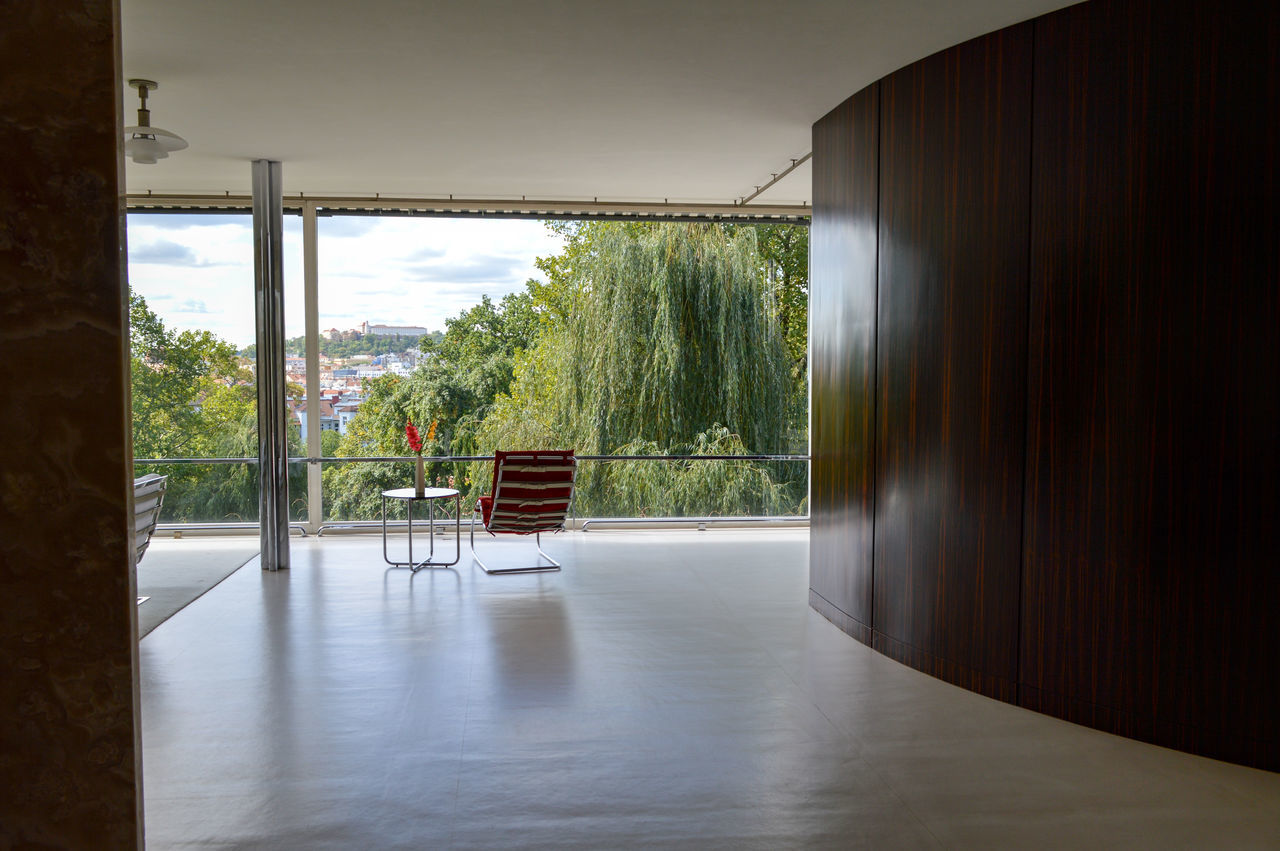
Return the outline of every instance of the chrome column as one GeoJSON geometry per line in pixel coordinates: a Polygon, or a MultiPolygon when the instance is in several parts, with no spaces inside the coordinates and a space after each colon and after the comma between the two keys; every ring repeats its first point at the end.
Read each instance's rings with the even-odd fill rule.
{"type": "Polygon", "coordinates": [[[252,168],[257,363],[256,367],[259,452],[260,538],[262,569],[272,571],[289,568],[288,485],[288,450],[286,418],[285,356],[282,242],[283,222],[281,162],[255,159],[252,168]]]}

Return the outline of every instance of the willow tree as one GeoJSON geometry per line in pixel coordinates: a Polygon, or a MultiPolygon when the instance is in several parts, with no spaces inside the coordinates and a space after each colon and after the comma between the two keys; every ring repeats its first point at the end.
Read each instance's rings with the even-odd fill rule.
{"type": "MultiPolygon", "coordinates": [[[[759,270],[755,230],[707,224],[669,223],[654,224],[584,223],[568,231],[565,254],[541,266],[550,279],[545,291],[555,301],[557,320],[544,326],[537,345],[520,359],[509,395],[500,398],[481,427],[480,442],[483,447],[569,445],[583,454],[607,454],[642,444],[658,454],[681,454],[707,440],[707,434],[722,429],[735,436],[742,452],[761,453],[784,451],[796,416],[794,380],[771,289],[759,270]]],[[[617,494],[605,495],[604,474],[581,470],[580,497],[615,504],[617,494]]],[[[629,475],[629,490],[641,488],[629,475]]]]}
{"type": "MultiPolygon", "coordinates": [[[[754,231],[703,224],[669,223],[650,225],[593,223],[580,226],[570,237],[566,281],[574,307],[573,316],[548,329],[533,356],[524,363],[517,379],[538,383],[534,396],[549,394],[555,426],[585,452],[608,453],[621,446],[643,440],[664,447],[690,443],[717,422],[727,426],[754,452],[779,451],[785,444],[788,423],[791,373],[771,294],[757,271],[754,231]]],[[[530,388],[514,388],[513,398],[530,388]]]]}

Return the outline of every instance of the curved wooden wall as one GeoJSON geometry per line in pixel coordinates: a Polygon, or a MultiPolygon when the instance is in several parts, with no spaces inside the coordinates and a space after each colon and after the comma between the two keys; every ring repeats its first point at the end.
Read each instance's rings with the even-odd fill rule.
{"type": "Polygon", "coordinates": [[[1273,56],[1280,43],[1277,6],[1091,1],[937,53],[870,86],[815,124],[812,284],[813,440],[811,603],[856,638],[913,667],[991,696],[1128,736],[1275,770],[1280,769],[1280,616],[1280,558],[1272,530],[1280,513],[1280,184],[1280,74],[1273,56]]]}

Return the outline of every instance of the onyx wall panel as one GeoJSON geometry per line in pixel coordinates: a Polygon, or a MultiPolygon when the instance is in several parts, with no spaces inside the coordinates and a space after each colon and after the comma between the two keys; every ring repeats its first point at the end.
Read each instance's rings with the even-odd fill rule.
{"type": "Polygon", "coordinates": [[[875,648],[930,673],[993,696],[1015,699],[1025,434],[1027,278],[1032,32],[1029,23],[974,40],[900,70],[881,82],[881,120],[874,627],[875,648]]]}
{"type": "Polygon", "coordinates": [[[874,398],[878,160],[878,86],[868,87],[814,125],[814,216],[811,237],[812,267],[810,337],[812,366],[811,603],[821,612],[863,642],[871,642],[874,398]]]}
{"type": "Polygon", "coordinates": [[[1277,428],[1280,421],[1280,222],[1277,217],[1280,117],[1275,51],[1280,42],[1277,5],[1094,1],[1037,20],[1031,264],[1030,424],[1022,659],[1023,705],[1142,739],[1279,769],[1280,631],[1276,525],[1280,512],[1277,428]]]}
{"type": "Polygon", "coordinates": [[[0,598],[5,611],[0,621],[0,848],[130,848],[142,846],[137,708],[136,604],[133,575],[129,401],[123,226],[118,5],[110,0],[49,0],[36,3],[0,3],[0,143],[6,156],[0,186],[0,362],[7,366],[6,389],[14,405],[0,423],[0,598]]]}

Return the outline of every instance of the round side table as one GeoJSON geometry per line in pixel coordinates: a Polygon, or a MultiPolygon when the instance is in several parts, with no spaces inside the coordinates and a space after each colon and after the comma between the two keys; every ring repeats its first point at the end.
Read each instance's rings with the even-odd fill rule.
{"type": "Polygon", "coordinates": [[[414,571],[425,568],[448,567],[458,563],[460,559],[460,491],[452,488],[425,488],[423,496],[416,496],[414,488],[410,487],[382,491],[382,533],[384,561],[393,567],[407,567],[414,571]],[[455,559],[447,562],[434,560],[434,518],[436,501],[455,499],[455,559]],[[390,560],[387,551],[387,500],[405,501],[408,526],[408,562],[390,560]],[[414,504],[421,502],[426,502],[429,528],[429,552],[426,559],[415,562],[413,552],[413,524],[414,504]]]}

